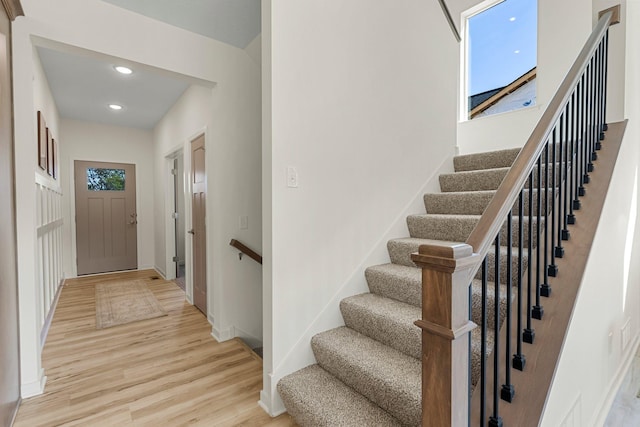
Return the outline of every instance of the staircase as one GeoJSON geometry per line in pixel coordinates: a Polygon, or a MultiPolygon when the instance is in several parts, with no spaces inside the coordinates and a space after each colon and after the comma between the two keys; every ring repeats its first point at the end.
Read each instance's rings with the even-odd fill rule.
{"type": "MultiPolygon", "coordinates": [[[[278,391],[289,413],[300,426],[418,426],[421,422],[421,330],[413,323],[421,318],[422,272],[411,260],[411,253],[417,252],[420,245],[436,241],[465,242],[520,150],[514,149],[454,157],[454,173],[439,176],[441,193],[424,195],[426,213],[408,216],[407,221],[410,237],[390,240],[387,245],[391,263],[370,267],[364,272],[371,292],[346,298],[339,303],[345,326],[320,333],[312,338],[311,344],[317,363],[284,377],[278,384],[278,391]]],[[[480,333],[477,327],[472,334],[472,384],[479,378],[481,354],[480,333]]],[[[481,310],[481,282],[475,279],[471,286],[472,300],[472,320],[480,324],[481,310]]],[[[493,294],[494,257],[490,254],[487,259],[489,275],[489,295],[493,294]]],[[[506,292],[501,288],[500,317],[504,318],[506,292]]],[[[488,302],[489,323],[494,309],[492,296],[488,302]]],[[[499,287],[505,288],[507,275],[502,272],[499,287]]],[[[492,336],[488,336],[487,348],[491,349],[492,336]]],[[[524,269],[527,265],[526,254],[522,254],[524,269]]],[[[517,263],[519,259],[515,255],[510,262],[517,263]]],[[[501,256],[501,264],[505,264],[506,256],[501,256]]],[[[501,270],[506,270],[506,265],[501,265],[501,270]]]]}

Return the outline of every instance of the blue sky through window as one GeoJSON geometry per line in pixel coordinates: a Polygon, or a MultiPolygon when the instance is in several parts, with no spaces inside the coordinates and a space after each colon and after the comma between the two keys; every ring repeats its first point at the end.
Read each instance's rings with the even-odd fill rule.
{"type": "Polygon", "coordinates": [[[507,0],[468,19],[469,84],[468,93],[472,95],[505,86],[537,65],[537,0],[507,0]]]}

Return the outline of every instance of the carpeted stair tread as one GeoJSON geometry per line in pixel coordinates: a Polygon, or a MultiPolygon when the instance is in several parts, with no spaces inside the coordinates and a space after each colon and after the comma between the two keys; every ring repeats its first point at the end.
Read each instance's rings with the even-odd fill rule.
{"type": "MultiPolygon", "coordinates": [[[[414,238],[400,238],[387,241],[387,246],[390,257],[392,263],[415,268],[417,267],[411,258],[411,254],[418,252],[421,245],[430,244],[438,244],[443,242],[438,240],[414,238]]],[[[500,278],[500,283],[506,283],[507,279],[507,261],[506,263],[508,248],[505,246],[500,246],[500,259],[501,263],[500,278]]],[[[495,274],[495,266],[494,262],[495,256],[495,247],[493,246],[489,249],[487,262],[488,268],[488,279],[493,281],[495,274]]],[[[512,275],[514,278],[518,267],[518,252],[517,247],[512,247],[512,275]]],[[[522,253],[523,259],[523,271],[528,267],[528,254],[526,250],[522,253]]],[[[481,272],[479,269],[477,277],[480,277],[481,272]]],[[[448,244],[454,243],[452,242],[445,242],[448,244]]]]}
{"type": "Polygon", "coordinates": [[[462,155],[456,156],[453,160],[455,172],[486,169],[495,168],[510,167],[520,151],[520,148],[514,148],[495,151],[462,155]]]}
{"type": "Polygon", "coordinates": [[[419,307],[421,307],[422,301],[422,272],[420,269],[397,264],[385,264],[369,267],[365,271],[365,275],[370,291],[375,294],[419,307]]]}
{"type": "MultiPolygon", "coordinates": [[[[474,279],[471,284],[472,292],[471,291],[472,301],[472,313],[471,320],[480,326],[482,318],[482,280],[474,279]]],[[[491,281],[487,281],[487,314],[488,324],[492,326],[495,319],[495,283],[491,281]]],[[[500,314],[501,323],[504,319],[506,314],[507,290],[506,285],[500,285],[499,305],[500,309],[500,314]]],[[[512,298],[516,294],[516,290],[512,286],[512,298]]]]}
{"type": "Polygon", "coordinates": [[[311,345],[318,364],[328,372],[372,401],[395,417],[403,424],[415,426],[420,425],[421,415],[421,362],[377,341],[346,327],[340,327],[316,335],[312,338],[311,345]]]}
{"type": "Polygon", "coordinates": [[[420,245],[434,244],[438,245],[445,244],[454,244],[460,242],[448,242],[440,240],[413,238],[410,237],[406,238],[402,238],[392,239],[387,242],[387,248],[392,263],[416,268],[415,264],[411,259],[411,254],[418,252],[420,245]]]}
{"type": "MultiPolygon", "coordinates": [[[[459,172],[439,175],[440,188],[442,192],[466,192],[493,190],[497,189],[510,169],[509,167],[498,168],[459,172]]],[[[546,172],[546,167],[543,165],[541,169],[541,184],[543,187],[547,185],[546,172]]],[[[559,178],[560,170],[564,165],[557,164],[556,167],[556,186],[560,182],[559,178]]],[[[534,168],[533,181],[533,188],[537,187],[537,168],[534,168]]],[[[549,171],[549,183],[552,183],[551,171],[549,171]]],[[[528,179],[525,184],[525,188],[530,188],[528,179]]]]}
{"type": "MultiPolygon", "coordinates": [[[[479,381],[481,373],[481,325],[477,325],[479,326],[473,330],[471,334],[471,382],[473,387],[475,387],[479,381]]],[[[488,356],[492,353],[495,340],[495,335],[491,328],[487,327],[487,341],[486,356],[488,356]]]]}
{"type": "MultiPolygon", "coordinates": [[[[479,221],[481,216],[479,215],[455,215],[433,214],[424,214],[420,215],[411,215],[407,217],[407,223],[411,237],[425,239],[465,242],[479,221]]],[[[512,240],[513,245],[517,245],[518,229],[518,217],[513,217],[512,240]]],[[[501,235],[501,244],[506,244],[507,230],[506,221],[502,228],[501,235]]],[[[524,228],[528,227],[529,218],[525,217],[523,222],[524,228]]],[[[528,245],[528,236],[525,232],[524,245],[528,245]]],[[[537,220],[534,216],[533,221],[534,228],[537,220]]]]}
{"type": "Polygon", "coordinates": [[[358,332],[393,348],[409,356],[419,359],[421,352],[421,330],[413,323],[422,317],[421,308],[416,306],[371,293],[366,293],[343,299],[340,304],[341,313],[345,321],[346,326],[358,332]]]}
{"type": "Polygon", "coordinates": [[[356,391],[346,385],[318,365],[312,365],[280,379],[277,387],[278,391],[289,413],[300,427],[366,426],[395,427],[401,425],[399,421],[394,418],[388,413],[356,391]]]}
{"type": "Polygon", "coordinates": [[[475,171],[458,172],[449,174],[443,174],[439,176],[440,187],[442,192],[480,191],[487,190],[496,190],[508,172],[510,167],[486,169],[475,171]]]}
{"type": "Polygon", "coordinates": [[[481,215],[484,211],[496,192],[495,190],[483,190],[481,191],[472,191],[437,193],[429,193],[424,195],[424,201],[426,212],[430,214],[460,214],[481,215]]]}
{"type": "MultiPolygon", "coordinates": [[[[496,192],[495,190],[484,190],[482,191],[473,191],[438,193],[429,193],[424,195],[424,201],[426,213],[435,214],[481,215],[484,211],[494,196],[496,192]]],[[[528,215],[529,197],[529,189],[524,189],[524,212],[528,215]]],[[[533,212],[537,215],[537,196],[538,190],[534,189],[532,194],[533,200],[533,212]]],[[[544,208],[545,189],[543,188],[541,195],[541,213],[544,208]]],[[[513,206],[513,214],[517,214],[519,206],[519,200],[517,199],[513,206]]],[[[547,189],[547,196],[551,201],[552,193],[552,188],[547,189]]],[[[550,211],[550,202],[547,206],[547,210],[550,211]]]]}

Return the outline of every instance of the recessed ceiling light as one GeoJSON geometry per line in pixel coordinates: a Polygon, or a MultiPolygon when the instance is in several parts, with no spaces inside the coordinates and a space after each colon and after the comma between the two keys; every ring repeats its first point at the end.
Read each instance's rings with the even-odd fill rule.
{"type": "Polygon", "coordinates": [[[508,20],[512,22],[516,20],[516,17],[512,17],[508,20]]]}
{"type": "Polygon", "coordinates": [[[514,52],[515,54],[519,54],[520,52],[520,50],[515,50],[514,52]]]}
{"type": "Polygon", "coordinates": [[[114,66],[115,70],[122,74],[128,75],[133,73],[132,69],[129,68],[124,66],[114,66]]]}
{"type": "Polygon", "coordinates": [[[121,105],[117,104],[109,104],[109,107],[110,109],[118,111],[118,110],[122,110],[124,108],[121,105]]]}

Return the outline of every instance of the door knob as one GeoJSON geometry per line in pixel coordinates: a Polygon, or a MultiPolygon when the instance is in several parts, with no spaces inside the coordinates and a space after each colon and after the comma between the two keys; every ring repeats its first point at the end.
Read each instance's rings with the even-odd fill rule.
{"type": "Polygon", "coordinates": [[[194,229],[191,229],[187,232],[190,234],[195,235],[195,233],[194,229]]]}

